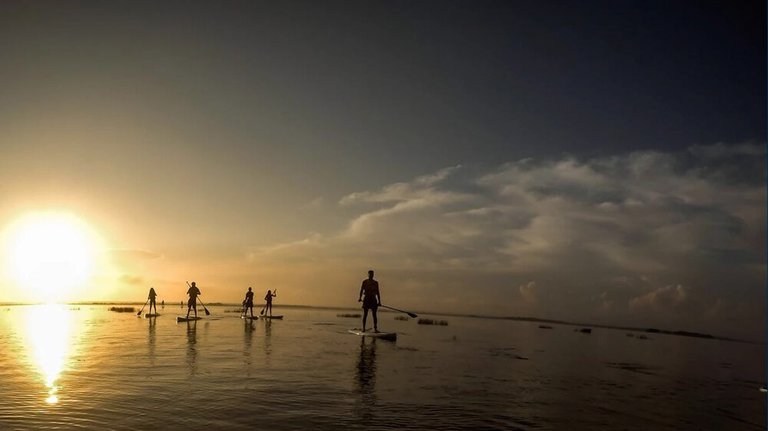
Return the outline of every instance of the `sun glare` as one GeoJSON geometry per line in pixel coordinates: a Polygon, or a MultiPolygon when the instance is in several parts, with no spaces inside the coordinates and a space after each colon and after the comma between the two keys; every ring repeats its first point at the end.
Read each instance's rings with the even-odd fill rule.
{"type": "Polygon", "coordinates": [[[66,367],[73,348],[69,347],[73,344],[72,316],[62,305],[54,304],[46,304],[24,309],[25,314],[24,325],[27,350],[30,362],[38,371],[44,382],[47,393],[45,400],[46,404],[56,404],[59,400],[59,389],[58,381],[62,372],[66,367]]]}
{"type": "Polygon", "coordinates": [[[86,282],[92,273],[96,244],[95,237],[85,223],[77,217],[62,213],[35,213],[21,218],[10,227],[7,239],[7,270],[18,285],[27,291],[27,297],[48,302],[60,300],[69,289],[80,286],[86,282]]]}

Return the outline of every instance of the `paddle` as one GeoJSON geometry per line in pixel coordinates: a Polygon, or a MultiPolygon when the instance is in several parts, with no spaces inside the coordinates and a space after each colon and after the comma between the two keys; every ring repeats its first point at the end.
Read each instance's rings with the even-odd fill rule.
{"type": "Polygon", "coordinates": [[[146,301],[144,305],[143,305],[141,309],[137,314],[137,316],[140,316],[142,313],[144,308],[147,304],[149,301],[149,299],[147,299],[147,303],[146,301]]]}
{"type": "Polygon", "coordinates": [[[380,307],[388,308],[389,309],[407,314],[408,315],[412,318],[417,318],[418,316],[417,314],[410,312],[394,308],[395,307],[383,306],[385,305],[380,305],[380,307]]]}
{"type": "Polygon", "coordinates": [[[211,314],[199,298],[199,296],[197,299],[201,304],[203,307],[206,314],[206,315],[210,315],[211,314]]]}
{"type": "MultiPolygon", "coordinates": [[[[200,297],[196,297],[197,301],[199,301],[203,307],[206,314],[206,315],[210,315],[210,312],[208,310],[199,298],[200,297]]],[[[191,289],[191,286],[187,280],[187,282],[186,282],[191,289]]]]}

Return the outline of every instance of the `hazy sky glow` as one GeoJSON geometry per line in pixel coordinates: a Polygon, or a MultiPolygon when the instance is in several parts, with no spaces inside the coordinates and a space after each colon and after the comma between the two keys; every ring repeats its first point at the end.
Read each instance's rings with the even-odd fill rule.
{"type": "MultiPolygon", "coordinates": [[[[182,299],[186,280],[197,280],[209,301],[238,301],[249,285],[258,291],[278,287],[284,303],[355,306],[357,289],[369,266],[377,270],[386,303],[418,309],[486,314],[519,314],[623,324],[662,325],[748,336],[761,335],[764,316],[765,240],[765,4],[757,1],[730,5],[702,2],[392,2],[231,2],[190,4],[186,2],[7,2],[0,3],[0,150],[0,230],[34,211],[62,211],[84,220],[103,242],[87,299],[142,300],[152,284],[167,301],[182,299]]],[[[6,272],[0,274],[0,302],[31,299],[6,272]]]]}

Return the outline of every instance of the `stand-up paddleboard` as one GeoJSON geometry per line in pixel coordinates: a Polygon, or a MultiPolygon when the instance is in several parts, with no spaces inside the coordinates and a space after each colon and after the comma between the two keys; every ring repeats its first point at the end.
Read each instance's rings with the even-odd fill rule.
{"type": "Polygon", "coordinates": [[[285,316],[281,315],[265,316],[267,315],[263,316],[260,316],[261,319],[284,319],[282,318],[285,316]]]}
{"type": "Polygon", "coordinates": [[[364,332],[359,329],[351,329],[347,331],[350,332],[349,333],[364,337],[378,338],[391,341],[395,341],[397,338],[397,333],[391,332],[376,332],[369,330],[364,332]]]}
{"type": "Polygon", "coordinates": [[[187,322],[199,320],[203,319],[200,317],[188,317],[177,316],[176,319],[177,322],[187,322]]]}
{"type": "Polygon", "coordinates": [[[151,318],[160,316],[161,315],[157,313],[151,314],[153,313],[147,313],[149,314],[144,314],[144,318],[151,318]]]}

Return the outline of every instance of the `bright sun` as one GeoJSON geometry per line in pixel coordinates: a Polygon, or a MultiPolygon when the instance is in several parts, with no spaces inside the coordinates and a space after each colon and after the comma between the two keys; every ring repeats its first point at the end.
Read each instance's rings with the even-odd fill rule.
{"type": "Polygon", "coordinates": [[[7,262],[10,274],[20,287],[32,290],[29,295],[42,300],[53,301],[60,299],[66,291],[82,284],[90,277],[94,263],[96,244],[94,235],[83,221],[69,214],[53,212],[28,214],[10,226],[8,239],[7,262]]]}

